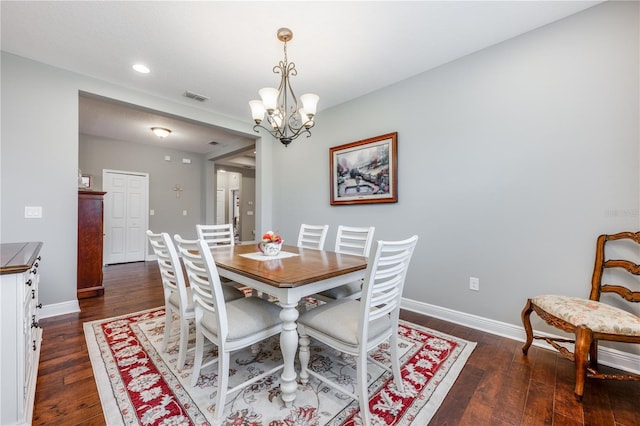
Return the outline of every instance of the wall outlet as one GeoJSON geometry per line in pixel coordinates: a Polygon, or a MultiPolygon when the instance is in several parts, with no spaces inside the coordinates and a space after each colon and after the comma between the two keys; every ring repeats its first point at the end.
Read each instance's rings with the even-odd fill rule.
{"type": "Polygon", "coordinates": [[[25,206],[25,212],[24,217],[28,219],[40,218],[44,217],[42,215],[42,207],[40,206],[25,206]]]}
{"type": "Polygon", "coordinates": [[[475,277],[470,277],[469,280],[469,289],[475,291],[479,291],[479,278],[475,277]]]}

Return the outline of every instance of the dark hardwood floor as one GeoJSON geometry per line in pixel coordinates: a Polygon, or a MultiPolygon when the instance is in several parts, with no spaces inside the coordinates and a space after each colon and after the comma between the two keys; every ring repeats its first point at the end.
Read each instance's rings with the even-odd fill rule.
{"type": "MultiPolygon", "coordinates": [[[[627,425],[640,425],[640,382],[599,381],[587,380],[583,403],[578,403],[573,396],[574,365],[552,352],[533,347],[526,359],[520,351],[523,343],[403,310],[402,318],[471,341],[477,342],[477,346],[459,377],[430,424],[435,425],[627,425]]],[[[104,418],[88,355],[83,329],[83,322],[116,316],[163,305],[163,293],[156,262],[142,262],[105,267],[105,294],[101,297],[80,300],[81,313],[42,319],[43,339],[35,401],[33,425],[104,425],[104,418]]]]}

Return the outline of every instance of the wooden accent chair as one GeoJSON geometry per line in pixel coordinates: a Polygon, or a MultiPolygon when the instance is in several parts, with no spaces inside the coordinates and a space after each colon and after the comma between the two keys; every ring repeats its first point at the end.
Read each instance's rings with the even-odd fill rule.
{"type": "Polygon", "coordinates": [[[534,339],[542,339],[555,348],[564,357],[574,362],[576,366],[576,379],[574,392],[579,401],[583,398],[585,378],[628,380],[640,380],[640,376],[632,374],[605,374],[598,371],[598,344],[599,340],[633,343],[640,343],[640,317],[620,308],[600,301],[602,292],[616,294],[628,302],[640,302],[640,291],[633,291],[626,286],[636,280],[636,276],[640,275],[640,266],[632,261],[608,258],[605,254],[605,245],[609,249],[607,255],[615,248],[633,250],[637,254],[640,243],[640,232],[623,232],[611,235],[600,235],[597,240],[595,262],[589,299],[556,295],[543,295],[528,299],[521,315],[526,334],[526,340],[522,350],[525,356],[534,339]],[[548,324],[575,336],[571,339],[556,338],[534,335],[529,317],[534,311],[548,324]],[[557,342],[575,343],[573,352],[557,342]],[[606,274],[606,280],[616,278],[616,284],[606,284],[602,278],[606,274]],[[613,245],[607,244],[616,241],[613,245]]]}
{"type": "Polygon", "coordinates": [[[318,250],[323,250],[326,237],[328,231],[329,225],[315,225],[301,224],[297,244],[298,247],[315,249],[318,250]]]}
{"type": "Polygon", "coordinates": [[[303,384],[307,383],[310,375],[359,401],[362,425],[371,425],[371,416],[369,410],[367,362],[369,360],[388,370],[390,368],[367,356],[369,351],[389,340],[390,344],[390,355],[395,385],[399,391],[403,392],[403,383],[398,352],[398,324],[401,298],[407,271],[419,236],[415,236],[402,241],[378,241],[366,269],[361,300],[341,299],[325,304],[301,314],[297,322],[300,339],[299,356],[301,366],[300,379],[303,384]],[[310,338],[314,338],[332,348],[356,357],[357,382],[354,389],[347,389],[344,383],[340,384],[316,372],[309,369],[310,351],[310,338]]]}

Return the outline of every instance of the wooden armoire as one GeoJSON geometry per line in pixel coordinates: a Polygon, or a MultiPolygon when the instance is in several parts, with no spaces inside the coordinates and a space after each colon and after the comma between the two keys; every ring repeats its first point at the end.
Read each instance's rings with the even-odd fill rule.
{"type": "Polygon", "coordinates": [[[78,225],[77,298],[85,298],[104,295],[103,278],[103,234],[104,192],[78,190],[78,225]]]}

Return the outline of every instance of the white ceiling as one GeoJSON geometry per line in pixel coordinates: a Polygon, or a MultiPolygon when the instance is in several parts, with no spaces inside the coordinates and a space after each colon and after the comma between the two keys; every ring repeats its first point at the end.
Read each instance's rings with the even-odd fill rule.
{"type": "Polygon", "coordinates": [[[148,144],[159,145],[190,152],[205,154],[213,150],[215,146],[219,150],[242,143],[249,144],[252,140],[233,134],[226,130],[212,127],[202,123],[160,113],[135,106],[87,94],[82,94],[79,99],[79,131],[84,134],[100,136],[106,138],[148,144]],[[153,127],[163,127],[171,130],[171,134],[162,140],[149,130],[153,127]]]}
{"type": "MultiPolygon", "coordinates": [[[[298,67],[298,75],[291,80],[297,94],[313,92],[320,96],[318,122],[322,119],[322,110],[337,105],[596,5],[601,1],[396,1],[309,2],[181,1],[4,1],[0,2],[1,22],[1,47],[4,51],[168,99],[250,122],[249,100],[256,98],[258,88],[277,85],[279,79],[271,70],[283,57],[282,44],[276,37],[277,28],[290,27],[295,35],[288,45],[288,58],[298,67]],[[137,74],[130,67],[137,62],[145,63],[152,71],[146,75],[137,74]],[[202,103],[182,96],[187,89],[210,99],[202,103]]],[[[81,132],[117,139],[157,144],[161,142],[147,129],[153,125],[162,125],[175,131],[161,143],[193,152],[209,152],[211,140],[226,144],[236,143],[238,136],[150,111],[128,111],[128,105],[106,103],[98,98],[83,98],[81,105],[81,132]]]]}

